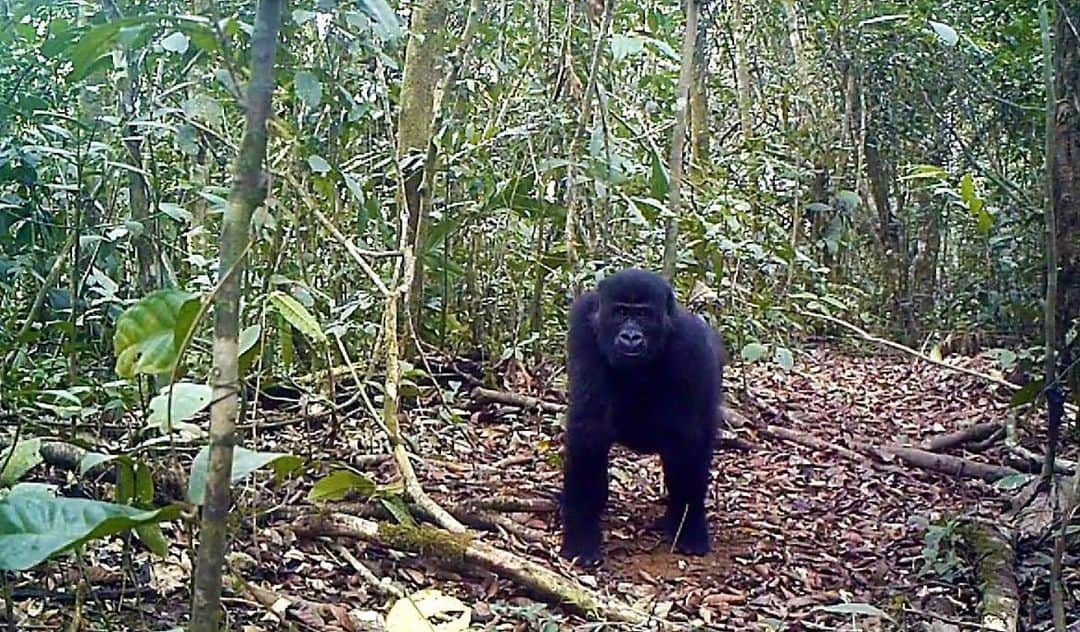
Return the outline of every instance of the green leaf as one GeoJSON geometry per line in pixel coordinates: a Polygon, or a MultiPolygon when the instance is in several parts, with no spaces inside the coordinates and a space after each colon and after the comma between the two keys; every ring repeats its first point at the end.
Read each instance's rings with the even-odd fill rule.
{"type": "Polygon", "coordinates": [[[845,212],[850,213],[857,209],[861,203],[861,199],[857,192],[847,190],[841,190],[836,193],[836,201],[838,206],[845,212]]]}
{"type": "Polygon", "coordinates": [[[117,320],[113,340],[114,352],[116,356],[116,373],[122,377],[131,378],[138,374],[162,374],[171,372],[175,365],[179,351],[174,341],[174,329],[180,309],[189,302],[197,300],[196,295],[175,289],[157,290],[123,312],[117,320]]]}
{"type": "Polygon", "coordinates": [[[300,26],[311,20],[315,19],[318,16],[315,12],[297,9],[292,12],[292,19],[294,23],[300,26]]]}
{"type": "Polygon", "coordinates": [[[887,613],[872,605],[865,603],[842,603],[832,605],[815,607],[815,610],[819,610],[832,613],[841,614],[864,615],[882,618],[891,621],[895,621],[887,613]]]}
{"type": "Polygon", "coordinates": [[[190,40],[188,36],[181,32],[174,32],[161,41],[161,46],[167,51],[180,54],[186,53],[190,45],[190,40]]]}
{"type": "Polygon", "coordinates": [[[1037,381],[1033,381],[1015,392],[1012,396],[1010,402],[1010,407],[1019,407],[1034,402],[1043,389],[1043,384],[1037,381]]]}
{"type": "Polygon", "coordinates": [[[238,355],[242,356],[252,349],[259,340],[261,333],[261,326],[257,324],[246,328],[240,333],[238,345],[238,355]]]}
{"type": "Polygon", "coordinates": [[[326,343],[326,337],[322,330],[320,325],[313,315],[293,297],[281,291],[275,291],[270,294],[269,299],[279,313],[284,318],[294,327],[315,342],[326,343]]]}
{"type": "Polygon", "coordinates": [[[974,181],[972,175],[969,171],[961,178],[960,189],[960,195],[962,200],[966,203],[970,205],[972,200],[975,199],[974,181]]]}
{"type": "Polygon", "coordinates": [[[6,465],[0,475],[0,486],[8,487],[14,484],[24,475],[43,461],[40,451],[41,439],[37,437],[20,441],[13,447],[7,445],[0,450],[0,463],[7,461],[6,465]]]}
{"type": "Polygon", "coordinates": [[[1037,477],[1037,475],[1021,473],[1006,476],[994,482],[993,486],[1001,490],[1011,490],[1019,488],[1023,486],[1033,479],[1037,477]]]}
{"type": "Polygon", "coordinates": [[[650,151],[651,159],[651,173],[649,183],[650,195],[657,200],[662,200],[666,199],[669,189],[669,175],[667,169],[655,148],[650,151]]]}
{"type": "Polygon", "coordinates": [[[293,84],[298,96],[310,109],[316,109],[321,104],[322,92],[323,88],[321,83],[315,75],[308,71],[299,71],[295,74],[293,84]]]}
{"type": "Polygon", "coordinates": [[[83,455],[79,462],[78,469],[78,475],[83,476],[88,472],[100,465],[118,458],[117,456],[94,452],[87,451],[83,455]]]}
{"type": "Polygon", "coordinates": [[[415,526],[415,522],[400,496],[380,497],[380,501],[384,508],[396,519],[399,524],[410,526],[415,526]]]}
{"type": "Polygon", "coordinates": [[[766,346],[759,343],[748,343],[741,349],[741,355],[744,360],[748,362],[753,362],[763,358],[767,350],[766,346]]]}
{"type": "Polygon", "coordinates": [[[186,223],[191,221],[194,215],[178,204],[166,202],[159,202],[158,207],[159,211],[179,222],[186,223]]]}
{"type": "Polygon", "coordinates": [[[641,37],[615,34],[611,36],[610,44],[614,62],[620,61],[628,57],[640,54],[644,49],[645,40],[641,37]]]}
{"type": "MultiPolygon", "coordinates": [[[[231,482],[235,483],[255,471],[267,465],[271,465],[279,478],[303,465],[301,459],[292,455],[284,453],[260,452],[249,450],[237,445],[234,449],[231,476],[231,482]]],[[[197,505],[203,505],[209,455],[209,445],[202,448],[196,456],[192,464],[188,488],[188,497],[190,502],[197,505]]]]}
{"type": "Polygon", "coordinates": [[[164,434],[172,433],[174,429],[186,430],[200,436],[203,432],[196,426],[181,423],[192,418],[208,406],[212,398],[212,389],[209,385],[186,382],[180,382],[164,387],[150,402],[150,414],[147,420],[147,427],[159,429],[164,434]],[[171,409],[169,408],[170,390],[172,390],[171,409]]]}
{"type": "Polygon", "coordinates": [[[308,164],[312,171],[320,175],[324,175],[331,170],[331,166],[321,155],[313,154],[307,158],[308,164]]]}
{"type": "Polygon", "coordinates": [[[135,526],[134,530],[137,536],[150,551],[161,558],[165,558],[168,553],[168,542],[163,534],[159,524],[153,523],[135,526]]]}
{"type": "Polygon", "coordinates": [[[95,539],[130,529],[140,525],[174,519],[179,513],[178,507],[170,506],[154,510],[141,510],[129,506],[77,498],[54,498],[41,494],[12,494],[0,501],[0,569],[16,571],[29,569],[53,555],[95,539]]]}
{"type": "Polygon", "coordinates": [[[793,369],[794,365],[794,358],[792,352],[788,348],[778,346],[775,350],[774,359],[781,367],[785,371],[789,371],[793,369]]]}
{"type": "Polygon", "coordinates": [[[955,46],[959,40],[959,36],[956,30],[949,26],[940,22],[928,20],[929,25],[941,41],[949,47],[955,46]]]}
{"type": "Polygon", "coordinates": [[[355,491],[366,498],[374,494],[376,487],[375,483],[369,478],[349,470],[337,470],[317,481],[308,494],[308,499],[313,502],[342,500],[351,492],[355,491]]]}
{"type": "Polygon", "coordinates": [[[399,39],[404,35],[400,20],[385,0],[359,0],[359,8],[371,18],[375,34],[385,41],[392,42],[399,39]]]}
{"type": "Polygon", "coordinates": [[[99,60],[116,42],[121,29],[148,23],[157,22],[160,17],[155,14],[145,14],[147,15],[129,17],[105,23],[92,28],[82,35],[76,45],[68,49],[67,58],[73,63],[73,68],[68,77],[69,81],[77,81],[87,76],[92,70],[96,68],[99,60]]]}

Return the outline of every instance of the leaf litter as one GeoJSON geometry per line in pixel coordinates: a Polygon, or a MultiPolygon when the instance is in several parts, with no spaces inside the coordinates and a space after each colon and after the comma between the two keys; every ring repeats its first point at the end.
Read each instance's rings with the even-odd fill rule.
{"type": "MultiPolygon", "coordinates": [[[[542,510],[503,513],[480,538],[540,561],[615,599],[698,629],[957,629],[977,623],[978,581],[949,530],[958,518],[1003,522],[1014,494],[981,482],[905,467],[886,467],[768,436],[753,427],[735,428],[736,435],[754,444],[751,450],[718,450],[707,503],[713,552],[700,558],[671,554],[668,542],[648,527],[662,513],[664,492],[658,458],[615,447],[611,461],[611,488],[605,521],[605,562],[597,569],[579,572],[558,557],[559,515],[551,509],[560,487],[561,416],[467,397],[472,365],[445,361],[435,377],[444,392],[424,387],[402,416],[404,433],[416,443],[420,479],[433,498],[447,505],[496,498],[530,499],[542,510]]],[[[467,629],[556,630],[584,627],[586,620],[533,600],[516,585],[480,570],[436,568],[429,560],[366,544],[296,538],[289,509],[311,510],[307,496],[314,482],[332,471],[330,463],[351,463],[385,490],[400,484],[373,422],[358,411],[337,420],[304,416],[291,406],[256,411],[262,428],[252,448],[291,453],[322,465],[276,485],[268,475],[238,483],[234,497],[241,518],[235,524],[229,567],[254,589],[227,591],[230,614],[237,630],[273,629],[287,623],[311,630],[367,630],[446,611],[439,629],[467,629]]],[[[855,356],[820,347],[801,354],[791,372],[758,363],[730,369],[725,385],[745,414],[852,450],[865,443],[918,445],[927,439],[981,422],[1002,422],[1009,397],[1000,387],[896,355],[855,356]],[[779,420],[746,403],[751,396],[784,416],[779,420]]],[[[141,585],[93,578],[115,577],[123,556],[117,546],[88,546],[83,572],[101,599],[88,601],[84,617],[105,606],[111,621],[133,616],[132,630],[182,621],[190,566],[183,530],[172,529],[170,555],[162,562],[137,548],[132,563],[141,585]],[[124,612],[108,606],[109,599],[125,601],[124,612]]],[[[78,568],[63,558],[55,566],[24,573],[12,587],[19,613],[40,626],[61,621],[71,592],[54,573],[78,568]]],[[[500,367],[505,390],[564,403],[564,374],[545,364],[527,368],[515,361],[500,367]]],[[[1018,577],[1027,595],[1020,614],[1030,622],[1045,618],[1045,566],[1037,556],[1018,557],[1018,577]]],[[[993,465],[1008,462],[1008,450],[1001,441],[975,453],[956,447],[950,453],[993,465]]],[[[378,503],[352,498],[348,507],[386,517],[378,503]]],[[[1080,576],[1074,564],[1065,571],[1068,591],[1080,593],[1080,576]]],[[[1024,444],[1039,453],[1044,437],[1028,428],[1024,444]]],[[[955,360],[989,372],[990,357],[955,360]]],[[[347,399],[351,386],[339,385],[338,396],[347,399]]],[[[1077,458],[1073,445],[1062,456],[1077,458]]]]}

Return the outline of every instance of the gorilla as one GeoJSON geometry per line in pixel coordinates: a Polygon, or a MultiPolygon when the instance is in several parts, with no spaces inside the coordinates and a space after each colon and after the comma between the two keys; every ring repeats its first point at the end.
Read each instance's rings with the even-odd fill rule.
{"type": "Polygon", "coordinates": [[[681,554],[705,555],[711,546],[704,502],[721,409],[723,360],[726,356],[719,334],[703,319],[678,306],[671,286],[661,276],[639,269],[625,269],[600,281],[595,291],[582,294],[570,308],[568,342],[569,407],[565,426],[563,488],[561,499],[563,534],[560,555],[586,567],[602,560],[600,518],[608,497],[608,454],[615,442],[640,453],[660,454],[668,496],[666,514],[655,524],[674,540],[674,549],[681,554]]]}

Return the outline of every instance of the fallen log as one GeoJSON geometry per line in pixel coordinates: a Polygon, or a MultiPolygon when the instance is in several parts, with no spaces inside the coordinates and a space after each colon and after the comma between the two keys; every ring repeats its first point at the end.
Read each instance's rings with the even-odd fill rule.
{"type": "Polygon", "coordinates": [[[417,527],[382,523],[336,512],[318,515],[313,514],[301,518],[293,528],[300,537],[350,537],[381,546],[420,555],[435,563],[457,568],[480,567],[512,581],[554,604],[566,606],[577,613],[642,626],[650,623],[659,624],[663,630],[670,628],[670,624],[613,600],[608,600],[584,586],[532,561],[474,539],[465,533],[451,533],[443,529],[425,525],[417,527]]]}
{"type": "Polygon", "coordinates": [[[995,527],[987,524],[970,521],[963,524],[959,530],[963,540],[972,554],[972,562],[976,569],[981,596],[980,603],[981,624],[983,629],[1001,632],[1015,632],[1017,628],[1020,602],[1018,584],[1014,573],[1015,553],[1009,538],[995,527]]]}
{"type": "Polygon", "coordinates": [[[952,432],[931,438],[923,443],[922,449],[932,452],[943,452],[959,446],[984,440],[992,436],[1002,428],[1002,424],[997,422],[985,422],[971,425],[952,432]]]}
{"type": "Polygon", "coordinates": [[[472,398],[516,406],[528,410],[539,410],[550,413],[560,413],[566,410],[566,405],[516,393],[503,391],[499,391],[482,387],[477,387],[472,390],[472,398]]]}
{"type": "Polygon", "coordinates": [[[877,449],[883,454],[894,456],[909,465],[962,478],[977,478],[991,483],[1007,476],[1019,474],[1019,471],[1010,467],[985,464],[970,460],[948,455],[938,454],[915,448],[896,446],[886,446],[877,449]]]}

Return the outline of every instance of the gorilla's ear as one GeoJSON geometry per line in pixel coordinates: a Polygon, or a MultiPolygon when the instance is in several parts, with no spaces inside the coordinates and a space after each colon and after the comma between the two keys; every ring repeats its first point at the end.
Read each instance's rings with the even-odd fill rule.
{"type": "Polygon", "coordinates": [[[668,288],[667,295],[667,305],[666,303],[667,315],[670,317],[674,317],[676,313],[676,302],[674,292],[672,288],[668,288]]]}

